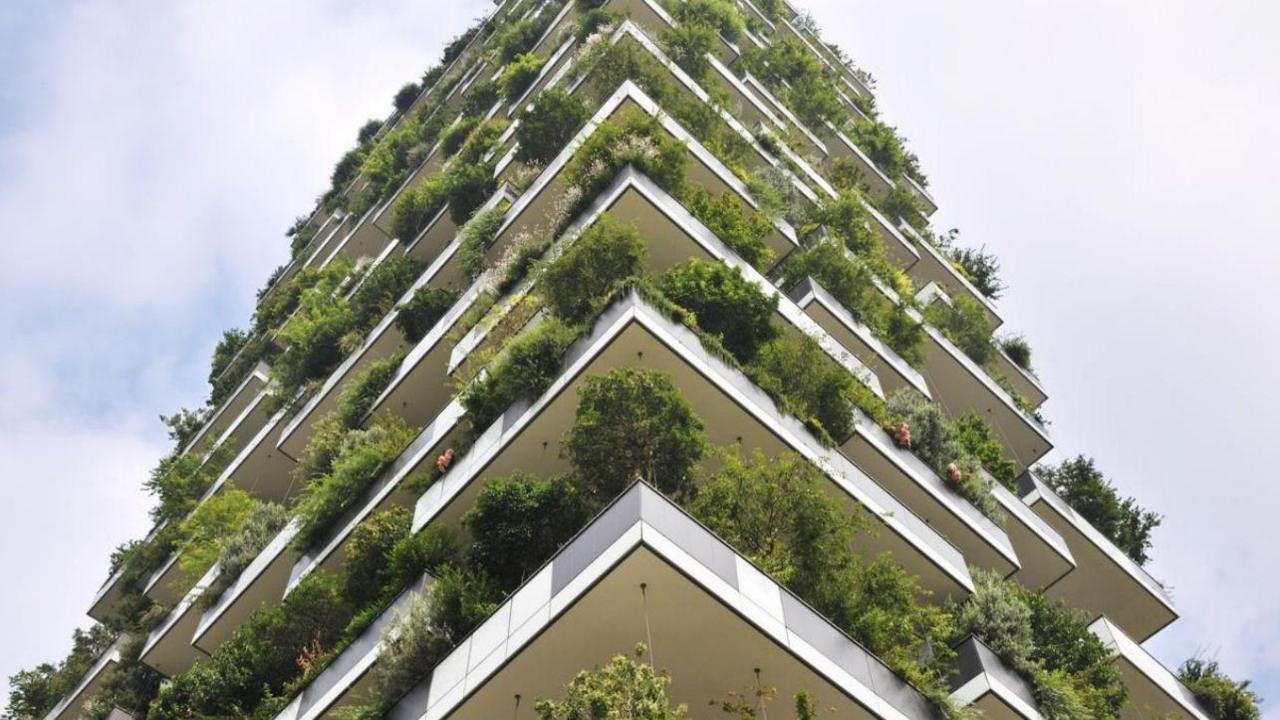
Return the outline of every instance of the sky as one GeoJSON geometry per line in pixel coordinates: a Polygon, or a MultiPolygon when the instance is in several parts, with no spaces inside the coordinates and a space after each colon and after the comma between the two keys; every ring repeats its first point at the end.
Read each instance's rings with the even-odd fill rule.
{"type": "MultiPolygon", "coordinates": [[[[999,304],[1007,326],[1026,335],[1050,399],[1045,407],[1058,458],[1088,453],[1122,490],[1163,515],[1149,570],[1170,586],[1182,618],[1146,645],[1171,668],[1193,653],[1207,654],[1280,705],[1280,565],[1267,529],[1280,513],[1280,489],[1272,480],[1280,395],[1270,375],[1280,364],[1280,247],[1269,238],[1280,171],[1280,61],[1270,33],[1280,24],[1280,5],[1258,1],[1128,0],[965,2],[808,0],[826,36],[877,77],[879,107],[919,154],[939,209],[935,224],[999,255],[1009,289],[999,304]]],[[[236,0],[202,3],[19,0],[0,4],[0,288],[0,573],[0,676],[64,655],[118,544],[146,533],[151,502],[140,485],[169,444],[156,416],[203,403],[211,350],[224,328],[247,324],[255,290],[288,254],[284,231],[327,185],[328,172],[367,118],[386,116],[394,91],[433,64],[444,42],[487,8],[485,0],[389,0],[373,3],[236,0]]]]}

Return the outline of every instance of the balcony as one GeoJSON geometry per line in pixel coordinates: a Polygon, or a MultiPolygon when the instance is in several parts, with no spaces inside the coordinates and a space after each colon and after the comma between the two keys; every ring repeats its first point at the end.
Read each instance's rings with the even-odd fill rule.
{"type": "Polygon", "coordinates": [[[201,655],[192,642],[192,637],[200,616],[199,605],[201,595],[217,577],[220,568],[215,564],[186,594],[179,603],[149,635],[140,654],[141,661],[167,677],[172,677],[189,669],[201,655]]]}
{"type": "Polygon", "coordinates": [[[88,707],[97,696],[110,672],[122,659],[122,648],[131,641],[129,635],[120,635],[104,653],[89,669],[69,694],[63,698],[44,716],[43,720],[76,720],[84,715],[88,707]]]}
{"type": "Polygon", "coordinates": [[[1007,379],[1014,391],[1026,400],[1031,408],[1038,409],[1047,400],[1048,396],[1039,379],[1035,374],[1024,369],[1012,360],[997,341],[993,344],[996,350],[995,356],[991,366],[991,371],[1002,376],[1007,379]]]}
{"type": "Polygon", "coordinates": [[[223,434],[255,401],[270,381],[269,373],[270,369],[266,363],[260,361],[242,382],[209,418],[204,425],[183,449],[183,453],[194,451],[208,451],[217,445],[223,434]]]}
{"type": "Polygon", "coordinates": [[[379,659],[382,649],[382,636],[397,618],[407,612],[413,598],[429,591],[431,578],[427,575],[407,589],[322,671],[276,716],[276,720],[317,720],[323,717],[341,716],[343,709],[370,702],[373,691],[371,673],[379,659]]]}
{"type": "Polygon", "coordinates": [[[1116,653],[1115,662],[1128,693],[1128,703],[1119,711],[1122,720],[1150,720],[1154,718],[1173,720],[1212,720],[1210,716],[1191,692],[1180,682],[1176,676],[1104,616],[1099,618],[1090,626],[1090,630],[1109,648],[1116,653]]]}
{"type": "Polygon", "coordinates": [[[981,470],[992,489],[992,493],[1006,515],[1005,529],[1022,565],[1011,577],[1026,587],[1036,590],[1044,590],[1075,569],[1076,562],[1066,542],[1060,534],[1012,492],[981,470]]]}
{"type": "Polygon", "coordinates": [[[237,487],[258,499],[282,502],[301,488],[293,488],[292,471],[295,461],[277,448],[277,441],[288,417],[288,409],[282,409],[275,414],[253,437],[201,497],[200,503],[228,487],[237,487]]]}
{"type": "Polygon", "coordinates": [[[1046,590],[1047,595],[1086,612],[1093,618],[1104,616],[1142,643],[1178,617],[1166,589],[1084,519],[1031,472],[1027,472],[1019,479],[1024,502],[1064,538],[1078,566],[1046,590]]]}
{"type": "Polygon", "coordinates": [[[918,251],[919,261],[908,268],[908,274],[917,285],[923,287],[932,282],[937,284],[952,296],[965,296],[982,306],[992,329],[997,329],[1003,323],[993,303],[956,270],[949,260],[931,243],[923,238],[909,225],[904,222],[899,225],[900,232],[912,241],[918,251]]]}
{"type": "Polygon", "coordinates": [[[571,425],[578,401],[577,388],[585,376],[602,373],[621,366],[650,368],[668,374],[700,417],[717,419],[706,427],[708,442],[719,447],[740,443],[745,449],[758,448],[768,455],[795,451],[828,473],[835,490],[851,507],[861,506],[882,523],[874,537],[860,538],[856,550],[872,555],[887,551],[941,601],[948,597],[963,598],[973,589],[962,554],[927,524],[840,454],[820,445],[797,419],[781,414],[771,400],[746,377],[706,351],[694,333],[671,320],[631,293],[606,310],[589,333],[570,348],[562,374],[541,398],[513,406],[480,437],[470,451],[418,500],[414,523],[415,530],[432,521],[455,527],[487,479],[519,471],[548,475],[569,470],[567,461],[558,450],[562,433],[571,425]]]}
{"type": "Polygon", "coordinates": [[[655,664],[671,673],[670,697],[695,707],[756,685],[757,676],[786,699],[803,689],[836,718],[940,718],[939,710],[874,657],[650,487],[637,484],[614,502],[435,668],[430,678],[409,694],[390,712],[392,718],[534,718],[534,698],[561,696],[565,684],[579,671],[605,663],[612,655],[629,653],[637,641],[649,639],[655,664]],[[529,700],[516,705],[516,696],[529,700]]]}
{"type": "Polygon", "coordinates": [[[201,604],[201,608],[191,614],[195,617],[184,629],[186,643],[204,654],[211,654],[232,636],[235,630],[256,610],[277,605],[282,598],[289,578],[289,570],[298,554],[290,545],[297,531],[297,524],[292,521],[270,541],[254,559],[211,605],[201,604]]]}
{"type": "Polygon", "coordinates": [[[1025,679],[1001,660],[998,656],[976,637],[971,636],[956,647],[957,654],[954,673],[951,680],[952,693],[951,698],[959,706],[977,710],[983,718],[994,720],[1042,720],[1037,708],[1033,689],[1025,679]]]}

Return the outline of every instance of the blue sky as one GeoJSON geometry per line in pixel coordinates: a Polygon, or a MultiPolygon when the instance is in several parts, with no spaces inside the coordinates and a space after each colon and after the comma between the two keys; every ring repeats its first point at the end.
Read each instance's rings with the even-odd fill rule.
{"type": "MultiPolygon", "coordinates": [[[[1280,364],[1280,246],[1271,239],[1280,160],[1280,60],[1269,34],[1280,22],[1276,6],[1240,0],[1214,5],[1186,0],[964,3],[813,0],[809,4],[825,32],[878,77],[881,108],[919,153],[941,207],[937,224],[999,254],[1010,289],[1000,304],[1010,327],[1028,335],[1051,399],[1045,409],[1063,454],[1091,453],[1123,489],[1167,517],[1157,536],[1152,573],[1171,584],[1183,619],[1148,644],[1168,665],[1205,651],[1280,703],[1280,569],[1267,532],[1280,510],[1273,458],[1280,399],[1270,376],[1280,364]]],[[[167,448],[157,415],[202,402],[209,355],[223,328],[247,322],[254,292],[288,252],[283,231],[326,185],[329,170],[366,118],[383,116],[396,89],[431,65],[444,41],[485,8],[483,0],[361,4],[295,1],[198,3],[20,2],[0,4],[0,218],[6,229],[0,275],[0,557],[0,577],[11,578],[0,608],[0,675],[61,655],[103,575],[111,547],[146,531],[145,473],[167,448]]]]}

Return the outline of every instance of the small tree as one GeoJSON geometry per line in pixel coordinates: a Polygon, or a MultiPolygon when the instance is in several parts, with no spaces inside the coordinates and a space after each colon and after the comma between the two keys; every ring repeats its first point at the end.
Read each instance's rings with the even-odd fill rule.
{"type": "Polygon", "coordinates": [[[586,378],[579,391],[580,401],[575,420],[564,440],[564,446],[588,493],[598,501],[609,501],[635,480],[644,480],[670,494],[680,495],[690,488],[694,466],[706,453],[702,421],[696,416],[667,374],[648,369],[618,368],[605,375],[586,378]]]}
{"type": "Polygon", "coordinates": [[[550,162],[576,133],[589,116],[589,112],[577,95],[571,95],[558,88],[550,88],[537,95],[533,105],[521,111],[519,124],[515,132],[518,143],[516,161],[543,164],[550,162]]]}
{"type": "Polygon", "coordinates": [[[1096,528],[1110,539],[1133,560],[1141,565],[1147,562],[1152,544],[1151,533],[1163,521],[1161,516],[1138,505],[1134,498],[1121,498],[1116,489],[1096,467],[1093,459],[1081,455],[1055,466],[1043,465],[1037,467],[1037,472],[1043,481],[1096,528]]]}
{"type": "Polygon", "coordinates": [[[547,270],[540,283],[551,311],[567,322],[576,324],[583,321],[597,309],[599,303],[617,283],[628,278],[642,275],[648,250],[634,225],[621,222],[606,214],[583,232],[547,270]]]}
{"type": "MultiPolygon", "coordinates": [[[[670,683],[670,677],[645,662],[618,655],[604,666],[595,670],[581,672],[570,682],[563,700],[539,698],[534,706],[539,720],[577,720],[613,718],[620,720],[683,720],[689,716],[685,705],[672,706],[667,694],[670,683]]],[[[648,651],[643,645],[637,645],[634,654],[637,659],[648,651]]]]}
{"type": "Polygon", "coordinates": [[[463,519],[473,540],[470,550],[472,565],[481,568],[506,591],[512,590],[553,555],[555,551],[586,523],[589,513],[587,502],[570,479],[563,476],[547,479],[519,473],[512,476],[491,481],[480,492],[475,504],[463,519]]]}
{"type": "Polygon", "coordinates": [[[393,104],[397,112],[403,113],[411,107],[421,91],[419,87],[416,83],[408,83],[401,88],[394,97],[393,104]]]}
{"type": "Polygon", "coordinates": [[[1192,692],[1214,720],[1258,720],[1262,717],[1259,705],[1262,699],[1249,689],[1250,681],[1235,681],[1221,671],[1217,662],[1200,658],[1192,658],[1183,663],[1179,670],[1179,678],[1192,692]]]}
{"type": "Polygon", "coordinates": [[[700,328],[719,337],[726,349],[742,362],[749,362],[757,353],[761,345],[774,338],[777,332],[772,323],[777,304],[776,296],[767,295],[757,286],[744,278],[739,270],[719,262],[693,259],[669,269],[658,280],[658,287],[668,299],[693,313],[700,328]]]}

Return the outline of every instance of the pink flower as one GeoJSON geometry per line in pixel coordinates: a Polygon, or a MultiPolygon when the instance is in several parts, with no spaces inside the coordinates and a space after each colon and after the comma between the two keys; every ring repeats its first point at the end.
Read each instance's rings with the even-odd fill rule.
{"type": "Polygon", "coordinates": [[[963,474],[960,468],[954,463],[950,463],[947,467],[948,474],[953,483],[960,483],[963,478],[963,474]]]}
{"type": "Polygon", "coordinates": [[[436,459],[436,467],[438,472],[442,473],[446,472],[453,462],[455,455],[453,448],[449,448],[436,459]]]}
{"type": "Polygon", "coordinates": [[[901,447],[911,448],[911,431],[908,423],[904,422],[892,432],[892,436],[895,442],[901,447]]]}

